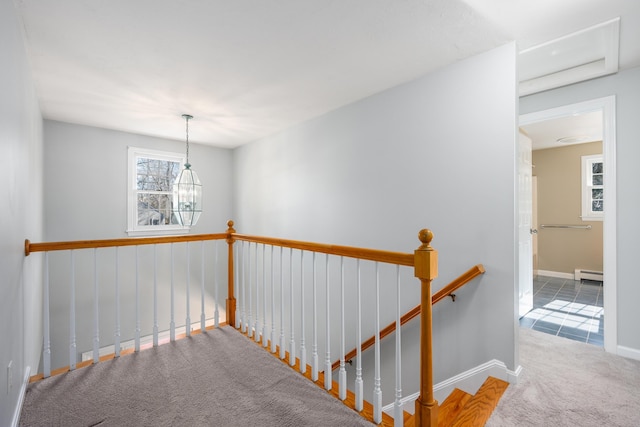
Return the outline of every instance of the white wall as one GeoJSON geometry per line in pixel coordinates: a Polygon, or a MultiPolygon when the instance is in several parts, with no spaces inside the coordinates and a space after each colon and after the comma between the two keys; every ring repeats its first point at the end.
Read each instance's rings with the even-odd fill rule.
{"type": "MultiPolygon", "coordinates": [[[[417,233],[421,228],[430,227],[435,233],[433,244],[439,251],[440,275],[434,284],[435,291],[475,264],[483,263],[487,272],[480,280],[460,291],[455,304],[440,304],[435,309],[435,381],[440,381],[492,359],[502,360],[510,370],[517,366],[515,346],[516,333],[515,250],[514,217],[515,195],[515,149],[517,98],[516,91],[515,46],[511,44],[457,63],[416,80],[339,109],[273,136],[235,150],[234,172],[236,224],[237,232],[411,252],[418,247],[417,233]]],[[[385,307],[383,326],[395,315],[390,307],[385,307]]],[[[416,292],[406,292],[414,300],[407,306],[417,304],[416,292]]],[[[406,387],[405,394],[416,391],[406,387]]]]}
{"type": "Polygon", "coordinates": [[[525,97],[520,100],[520,113],[525,114],[613,95],[616,95],[616,143],[617,151],[616,160],[617,182],[617,311],[618,345],[630,349],[636,358],[640,358],[640,335],[637,331],[637,326],[640,322],[640,312],[637,305],[640,300],[640,287],[638,283],[637,265],[638,243],[640,239],[640,229],[637,224],[640,210],[640,192],[637,187],[640,180],[640,169],[637,164],[640,157],[640,76],[640,68],[634,68],[609,76],[525,97]]]}
{"type": "Polygon", "coordinates": [[[39,267],[37,259],[24,257],[24,238],[29,237],[39,241],[42,237],[42,121],[23,42],[22,24],[11,0],[0,0],[0,54],[2,58],[0,70],[0,169],[4,181],[0,188],[0,268],[2,279],[0,290],[0,395],[0,425],[7,426],[11,424],[18,405],[21,387],[29,368],[36,369],[42,339],[39,316],[41,300],[39,267]],[[7,366],[12,362],[12,388],[7,391],[7,366]]]}
{"type": "MultiPolygon", "coordinates": [[[[45,240],[53,241],[106,239],[127,237],[127,196],[128,146],[184,153],[185,141],[175,141],[92,127],[44,120],[44,178],[45,240]]],[[[232,218],[232,191],[231,180],[232,154],[230,150],[190,143],[190,162],[203,183],[203,213],[197,225],[191,229],[192,234],[225,232],[227,220],[232,218]]],[[[70,284],[69,273],[70,257],[67,251],[51,254],[52,368],[69,365],[69,314],[70,284]]],[[[92,350],[93,328],[93,254],[77,252],[76,264],[77,350],[81,352],[92,350]]],[[[115,329],[114,289],[115,281],[114,249],[104,249],[98,253],[98,272],[100,311],[100,346],[113,345],[115,329]]],[[[123,341],[134,338],[135,282],[134,250],[130,248],[119,251],[120,310],[123,341]]],[[[151,334],[153,323],[153,246],[140,248],[140,316],[142,336],[151,334]]],[[[213,279],[215,273],[219,282],[219,300],[223,314],[226,294],[226,242],[218,245],[220,271],[213,273],[212,261],[215,249],[209,245],[205,248],[206,264],[205,283],[206,317],[213,317],[213,279]]],[[[158,253],[159,331],[168,330],[170,321],[170,261],[168,249],[159,248],[158,253]]],[[[186,318],[186,291],[185,244],[177,244],[175,250],[176,326],[184,325],[186,318]]],[[[200,320],[200,245],[191,244],[190,316],[192,323],[200,320]]],[[[179,115],[175,124],[180,125],[179,115]]]]}

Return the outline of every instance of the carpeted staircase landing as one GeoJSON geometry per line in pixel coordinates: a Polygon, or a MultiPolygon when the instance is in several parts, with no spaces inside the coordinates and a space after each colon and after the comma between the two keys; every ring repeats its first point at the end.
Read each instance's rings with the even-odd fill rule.
{"type": "MultiPolygon", "coordinates": [[[[499,379],[489,376],[474,396],[456,388],[439,406],[438,411],[438,427],[460,426],[477,427],[483,427],[491,415],[502,395],[508,386],[508,383],[499,379]]],[[[413,417],[405,422],[405,427],[414,427],[413,417]]]]}

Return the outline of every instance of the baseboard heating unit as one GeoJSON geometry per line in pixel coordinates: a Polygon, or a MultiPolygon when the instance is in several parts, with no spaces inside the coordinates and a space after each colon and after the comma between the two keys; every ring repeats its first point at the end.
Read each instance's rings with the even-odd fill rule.
{"type": "Polygon", "coordinates": [[[603,280],[603,272],[599,271],[594,271],[578,269],[575,269],[575,280],[581,280],[583,279],[602,282],[603,280]]]}

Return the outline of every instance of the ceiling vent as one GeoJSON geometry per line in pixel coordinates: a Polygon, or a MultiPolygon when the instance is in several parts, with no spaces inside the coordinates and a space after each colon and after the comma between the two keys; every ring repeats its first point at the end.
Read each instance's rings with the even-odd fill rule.
{"type": "Polygon", "coordinates": [[[542,91],[618,72],[619,37],[620,17],[542,44],[524,50],[519,53],[518,61],[520,81],[519,86],[519,95],[523,96],[542,91]]]}

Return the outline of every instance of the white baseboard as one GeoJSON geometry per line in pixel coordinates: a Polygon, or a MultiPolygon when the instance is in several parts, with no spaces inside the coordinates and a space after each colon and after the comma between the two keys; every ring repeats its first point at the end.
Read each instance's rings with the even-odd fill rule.
{"type": "Polygon", "coordinates": [[[543,276],[558,278],[574,280],[575,278],[574,274],[572,273],[557,272],[553,271],[543,270],[537,270],[537,274],[543,276]]]}
{"type": "MultiPolygon", "coordinates": [[[[470,394],[474,395],[489,375],[513,384],[516,384],[522,371],[522,367],[518,366],[515,371],[510,371],[503,362],[495,359],[490,361],[434,385],[434,397],[440,403],[451,394],[454,388],[460,389],[470,394]]],[[[401,399],[404,410],[413,413],[412,405],[406,405],[416,400],[419,396],[419,391],[401,399]]],[[[387,413],[392,414],[394,404],[392,403],[381,408],[387,413]]]]}
{"type": "Polygon", "coordinates": [[[640,360],[640,350],[627,347],[618,345],[617,348],[617,355],[627,358],[636,360],[640,360]]]}
{"type": "Polygon", "coordinates": [[[503,362],[494,359],[485,363],[453,377],[438,384],[434,385],[434,395],[440,403],[452,392],[454,388],[458,388],[470,394],[474,395],[489,375],[490,376],[506,381],[513,384],[517,383],[522,369],[519,365],[515,371],[510,371],[503,362]]]}
{"type": "Polygon", "coordinates": [[[25,374],[20,388],[18,401],[16,405],[11,425],[13,427],[18,427],[19,423],[20,416],[23,404],[27,386],[29,381],[30,375],[30,366],[27,366],[25,370],[25,374]]]}

